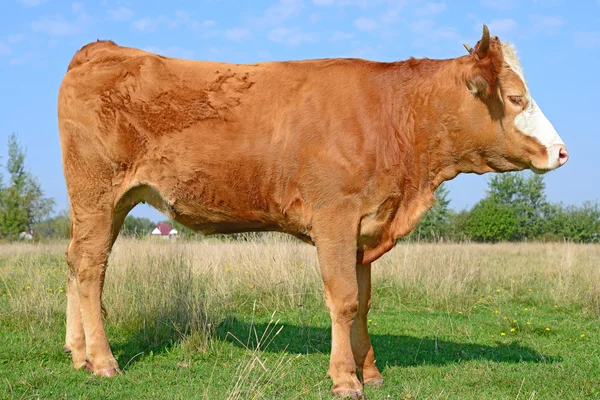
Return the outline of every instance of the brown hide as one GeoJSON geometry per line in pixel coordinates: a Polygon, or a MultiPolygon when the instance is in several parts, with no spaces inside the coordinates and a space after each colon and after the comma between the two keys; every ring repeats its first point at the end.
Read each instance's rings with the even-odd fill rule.
{"type": "Polygon", "coordinates": [[[531,137],[515,133],[499,89],[523,90],[524,86],[505,65],[495,38],[483,52],[479,45],[470,55],[450,60],[411,59],[403,62],[380,63],[356,59],[331,59],[289,62],[272,62],[247,65],[172,59],[106,42],[89,43],[74,56],[60,90],[58,108],[63,165],[71,203],[72,238],[67,251],[69,269],[66,346],[77,368],[84,366],[101,375],[112,375],[119,371],[103,330],[100,301],[108,254],[127,213],[139,202],[147,202],[188,227],[208,234],[269,230],[289,233],[317,246],[327,305],[332,317],[332,348],[330,370],[334,394],[357,396],[363,392],[357,373],[365,384],[382,383],[367,332],[366,317],[370,303],[371,263],[392,248],[397,239],[409,233],[432,203],[435,187],[460,173],[515,170],[529,167],[532,158],[547,164],[546,149],[531,137]]]}
{"type": "Polygon", "coordinates": [[[312,215],[321,207],[349,195],[361,203],[359,251],[365,253],[363,262],[373,261],[390,248],[398,237],[408,234],[433,200],[432,192],[445,177],[436,176],[452,159],[452,135],[465,134],[458,107],[469,94],[463,82],[445,79],[469,57],[448,61],[414,59],[399,63],[379,63],[354,59],[334,59],[240,65],[170,59],[106,42],[88,44],[74,56],[61,88],[59,99],[59,118],[65,173],[72,202],[98,204],[100,194],[107,195],[116,207],[128,207],[131,202],[147,201],[171,217],[192,228],[209,234],[262,230],[280,230],[310,240],[312,215]],[[81,152],[94,153],[93,160],[81,159],[81,152]],[[91,174],[98,182],[88,181],[91,174]]]}

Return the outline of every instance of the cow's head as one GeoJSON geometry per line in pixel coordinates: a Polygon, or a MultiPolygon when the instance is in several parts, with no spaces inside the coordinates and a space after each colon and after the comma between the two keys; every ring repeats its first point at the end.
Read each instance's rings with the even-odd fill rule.
{"type": "Polygon", "coordinates": [[[469,69],[465,80],[468,89],[472,94],[477,103],[486,105],[475,108],[489,115],[477,115],[476,129],[485,136],[486,144],[482,154],[489,166],[496,171],[531,169],[539,174],[562,166],[569,159],[566,147],[552,125],[535,102],[529,91],[515,48],[510,43],[503,43],[496,37],[490,38],[488,27],[484,25],[482,38],[473,49],[465,45],[470,54],[469,69]]]}

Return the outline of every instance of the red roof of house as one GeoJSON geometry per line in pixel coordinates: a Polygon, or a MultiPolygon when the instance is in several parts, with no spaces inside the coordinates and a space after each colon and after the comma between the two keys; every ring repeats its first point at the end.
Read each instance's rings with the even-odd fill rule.
{"type": "Polygon", "coordinates": [[[163,235],[169,235],[169,234],[172,229],[172,224],[168,223],[160,223],[156,225],[156,228],[158,228],[162,236],[163,235]]]}

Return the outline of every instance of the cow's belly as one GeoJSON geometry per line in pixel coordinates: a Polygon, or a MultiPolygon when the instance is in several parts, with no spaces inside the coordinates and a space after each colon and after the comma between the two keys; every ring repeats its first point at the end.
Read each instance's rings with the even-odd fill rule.
{"type": "Polygon", "coordinates": [[[259,209],[254,207],[246,208],[230,207],[224,204],[220,207],[217,207],[213,204],[208,204],[200,200],[177,199],[174,203],[170,205],[170,217],[194,230],[206,234],[251,232],[254,231],[280,231],[284,230],[285,222],[281,216],[267,209],[259,209]]]}
{"type": "Polygon", "coordinates": [[[254,198],[250,198],[240,191],[237,195],[226,194],[221,196],[218,192],[211,191],[210,195],[197,192],[190,187],[183,191],[175,187],[156,184],[142,184],[131,190],[127,195],[127,204],[144,202],[148,203],[169,217],[196,231],[206,234],[251,232],[256,231],[280,231],[295,235],[304,234],[305,230],[296,219],[293,212],[283,213],[278,205],[268,201],[259,202],[254,198]]]}

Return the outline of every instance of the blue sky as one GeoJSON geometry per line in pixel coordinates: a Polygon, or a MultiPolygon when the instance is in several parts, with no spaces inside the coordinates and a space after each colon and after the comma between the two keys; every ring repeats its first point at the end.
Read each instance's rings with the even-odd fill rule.
{"type": "MultiPolygon", "coordinates": [[[[487,23],[492,34],[517,45],[530,90],[567,145],[571,159],[564,167],[546,175],[547,191],[550,200],[573,204],[600,199],[600,125],[597,120],[600,115],[600,0],[576,1],[556,0],[405,1],[399,0],[286,0],[254,1],[201,0],[141,1],[111,0],[82,1],[34,0],[1,0],[0,25],[0,154],[6,162],[6,137],[16,131],[27,150],[28,169],[39,179],[46,194],[56,199],[59,210],[66,208],[68,201],[61,166],[56,113],[56,101],[59,85],[73,54],[85,44],[98,38],[111,39],[122,45],[141,48],[169,56],[241,63],[260,61],[333,57],[359,57],[384,61],[402,60],[411,57],[450,58],[464,55],[463,42],[474,45],[480,36],[482,23],[487,23]]],[[[481,176],[463,175],[449,183],[452,206],[458,209],[471,206],[484,195],[487,179],[481,176]]],[[[138,206],[132,214],[159,220],[161,215],[147,207],[138,206]]]]}

